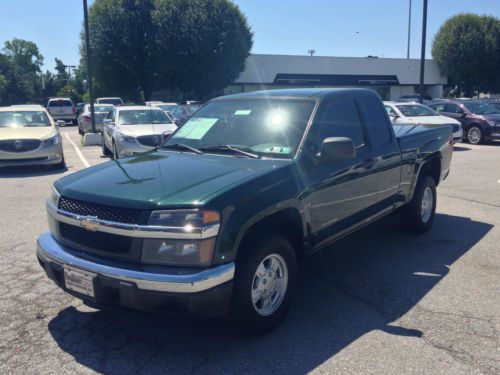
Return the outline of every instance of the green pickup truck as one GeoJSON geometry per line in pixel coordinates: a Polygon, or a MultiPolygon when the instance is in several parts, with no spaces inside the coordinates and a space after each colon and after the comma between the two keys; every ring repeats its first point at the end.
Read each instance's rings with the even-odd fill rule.
{"type": "Polygon", "coordinates": [[[248,327],[262,332],[276,326],[285,315],[296,287],[298,268],[304,257],[329,245],[338,239],[390,213],[397,212],[406,226],[417,232],[425,232],[432,225],[436,204],[436,187],[449,173],[453,144],[451,126],[427,127],[422,125],[393,127],[377,94],[366,89],[293,89],[255,92],[221,97],[210,101],[154,151],[98,165],[64,177],[54,183],[51,196],[47,201],[49,232],[38,238],[37,256],[48,277],[64,290],[96,308],[128,307],[148,311],[209,316],[230,313],[248,327]]]}

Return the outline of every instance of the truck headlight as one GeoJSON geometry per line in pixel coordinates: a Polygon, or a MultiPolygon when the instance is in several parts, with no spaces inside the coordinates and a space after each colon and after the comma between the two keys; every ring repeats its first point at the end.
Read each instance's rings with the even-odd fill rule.
{"type": "Polygon", "coordinates": [[[120,142],[135,143],[136,143],[136,138],[132,136],[127,135],[120,133],[119,132],[119,137],[118,137],[120,142]]]}
{"type": "Polygon", "coordinates": [[[61,143],[61,136],[58,134],[54,136],[45,140],[44,141],[45,145],[56,145],[60,143],[61,143]]]}
{"type": "Polygon", "coordinates": [[[60,197],[60,193],[58,192],[54,186],[51,187],[51,192],[50,199],[55,206],[57,207],[59,202],[60,197]]]}
{"type": "Polygon", "coordinates": [[[165,239],[144,239],[142,251],[142,264],[152,264],[194,266],[208,266],[211,262],[220,223],[220,215],[217,211],[201,210],[164,210],[152,212],[148,225],[152,227],[159,227],[166,231],[165,239]],[[174,238],[169,238],[168,232],[172,233],[174,238]]]}

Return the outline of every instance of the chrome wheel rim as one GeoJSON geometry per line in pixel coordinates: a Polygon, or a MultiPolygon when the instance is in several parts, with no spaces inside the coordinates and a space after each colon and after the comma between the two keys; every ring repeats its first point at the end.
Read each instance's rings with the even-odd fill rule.
{"type": "Polygon", "coordinates": [[[424,223],[427,223],[430,219],[432,214],[433,208],[433,202],[434,200],[432,190],[430,187],[426,187],[423,194],[421,205],[421,218],[424,223]]]}
{"type": "Polygon", "coordinates": [[[468,132],[468,139],[470,143],[475,144],[479,143],[479,142],[481,139],[481,133],[480,129],[476,127],[472,127],[468,132]]]}
{"type": "Polygon", "coordinates": [[[273,253],[263,259],[257,268],[253,278],[251,294],[252,301],[254,308],[259,315],[264,316],[268,316],[274,313],[280,306],[285,296],[288,284],[288,269],[284,259],[280,254],[273,253]]]}

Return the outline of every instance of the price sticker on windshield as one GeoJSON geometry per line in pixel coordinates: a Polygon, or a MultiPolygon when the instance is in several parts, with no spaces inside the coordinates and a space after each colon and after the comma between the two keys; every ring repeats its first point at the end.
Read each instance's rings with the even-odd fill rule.
{"type": "Polygon", "coordinates": [[[218,120],[218,118],[192,118],[184,125],[183,125],[175,135],[174,138],[178,138],[193,139],[198,140],[203,138],[204,136],[212,127],[218,120]]]}

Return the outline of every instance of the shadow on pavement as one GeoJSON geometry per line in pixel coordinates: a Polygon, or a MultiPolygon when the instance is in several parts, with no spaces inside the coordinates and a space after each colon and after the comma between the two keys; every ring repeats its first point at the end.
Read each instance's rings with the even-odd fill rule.
{"type": "Polygon", "coordinates": [[[72,307],[62,310],[48,325],[49,330],[61,349],[73,356],[77,362],[93,370],[104,373],[125,373],[141,371],[148,373],[191,373],[197,371],[205,373],[305,373],[314,369],[360,337],[374,330],[381,330],[394,335],[421,337],[422,331],[408,327],[399,327],[392,323],[411,309],[448,274],[450,266],[486,235],[492,226],[463,217],[441,215],[436,216],[434,226],[429,233],[417,236],[403,232],[395,219],[387,218],[340,241],[323,253],[310,257],[304,264],[294,301],[287,317],[278,328],[265,336],[253,337],[240,335],[226,319],[193,319],[136,313],[82,312],[72,307]]]}
{"type": "Polygon", "coordinates": [[[454,146],[453,149],[453,151],[456,151],[460,152],[465,151],[469,151],[472,149],[468,147],[456,146],[454,146]]]}
{"type": "Polygon", "coordinates": [[[66,166],[62,167],[42,166],[17,166],[15,167],[0,167],[0,179],[5,178],[23,178],[43,176],[61,174],[68,170],[66,166]]]}

